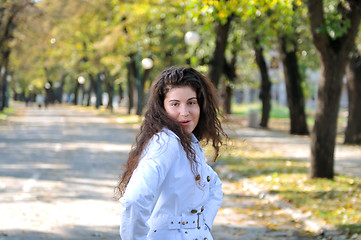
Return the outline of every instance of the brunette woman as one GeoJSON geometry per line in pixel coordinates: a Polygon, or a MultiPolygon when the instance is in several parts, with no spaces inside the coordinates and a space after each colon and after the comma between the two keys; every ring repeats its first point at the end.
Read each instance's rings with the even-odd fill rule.
{"type": "Polygon", "coordinates": [[[129,156],[125,171],[120,180],[118,188],[122,208],[121,212],[120,235],[123,240],[176,240],[185,239],[212,240],[211,231],[214,219],[222,203],[223,197],[221,182],[216,173],[206,163],[204,154],[199,142],[211,143],[215,151],[214,162],[218,155],[219,148],[222,144],[222,137],[226,136],[217,117],[218,110],[216,90],[208,78],[192,68],[188,67],[172,67],[163,71],[153,85],[143,123],[129,156]]]}

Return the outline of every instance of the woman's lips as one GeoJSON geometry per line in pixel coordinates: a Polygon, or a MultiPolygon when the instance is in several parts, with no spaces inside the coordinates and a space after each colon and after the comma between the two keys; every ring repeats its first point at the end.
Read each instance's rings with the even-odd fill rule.
{"type": "Polygon", "coordinates": [[[191,121],[181,121],[180,124],[184,126],[188,125],[191,121]]]}

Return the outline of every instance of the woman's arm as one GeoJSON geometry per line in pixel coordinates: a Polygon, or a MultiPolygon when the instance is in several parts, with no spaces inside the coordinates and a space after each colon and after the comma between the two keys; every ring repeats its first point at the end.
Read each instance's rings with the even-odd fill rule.
{"type": "Polygon", "coordinates": [[[207,165],[209,173],[210,179],[209,199],[205,205],[205,210],[203,214],[204,220],[206,224],[211,231],[213,223],[213,222],[219,209],[221,206],[223,201],[223,197],[222,184],[217,174],[211,167],[207,165]]]}
{"type": "Polygon", "coordinates": [[[147,222],[150,217],[159,194],[159,188],[165,178],[170,167],[175,158],[179,157],[179,145],[177,137],[174,134],[170,133],[161,132],[151,139],[148,147],[137,168],[133,173],[125,192],[124,196],[120,199],[121,207],[121,212],[120,235],[123,240],[146,240],[149,229],[147,222]]]}

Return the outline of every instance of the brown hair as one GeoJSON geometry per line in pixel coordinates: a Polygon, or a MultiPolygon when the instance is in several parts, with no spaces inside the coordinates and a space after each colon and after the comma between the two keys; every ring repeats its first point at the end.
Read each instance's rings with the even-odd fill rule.
{"type": "Polygon", "coordinates": [[[197,100],[200,107],[200,115],[198,123],[193,132],[193,133],[199,141],[204,140],[207,144],[210,140],[215,151],[213,159],[215,161],[219,153],[219,149],[222,144],[222,136],[227,136],[222,129],[221,124],[217,116],[218,112],[217,95],[215,88],[209,79],[191,67],[170,67],[162,72],[157,78],[152,87],[151,94],[148,101],[147,108],[142,125],[130,152],[126,166],[126,169],[122,176],[116,189],[121,197],[124,193],[133,172],[138,165],[142,153],[150,139],[156,134],[162,131],[164,127],[174,132],[179,138],[181,144],[187,155],[192,167],[192,172],[196,175],[195,164],[196,160],[194,151],[191,145],[191,140],[178,123],[168,117],[164,107],[164,100],[169,90],[175,87],[186,86],[190,86],[197,93],[197,100]]]}

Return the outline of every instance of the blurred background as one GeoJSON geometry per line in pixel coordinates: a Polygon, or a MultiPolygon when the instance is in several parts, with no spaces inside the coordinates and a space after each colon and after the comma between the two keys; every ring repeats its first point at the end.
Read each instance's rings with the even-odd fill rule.
{"type": "MultiPolygon", "coordinates": [[[[287,106],[287,97],[284,70],[281,54],[294,55],[299,84],[307,107],[311,109],[315,108],[320,65],[310,34],[306,5],[301,1],[127,1],[104,1],[100,0],[50,1],[8,0],[2,3],[1,36],[3,86],[5,99],[1,106],[7,105],[7,98],[29,102],[35,101],[35,97],[39,92],[51,103],[70,103],[91,106],[104,105],[111,109],[120,105],[126,106],[131,111],[139,113],[146,100],[148,89],[156,75],[165,68],[172,65],[189,65],[208,75],[219,90],[225,113],[230,113],[238,110],[232,108],[232,103],[257,102],[261,93],[261,99],[266,102],[273,101],[275,105],[287,106]]],[[[325,7],[332,15],[338,1],[327,1],[329,5],[325,7]]],[[[333,21],[328,28],[329,32],[341,31],[340,26],[333,26],[333,21]]],[[[267,120],[263,120],[262,125],[267,127],[267,120]]],[[[341,103],[347,107],[347,98],[341,103]]]]}
{"type": "MultiPolygon", "coordinates": [[[[187,65],[193,67],[209,77],[218,90],[221,110],[227,122],[235,129],[246,127],[263,130],[276,129],[291,135],[305,136],[309,140],[310,148],[309,165],[301,168],[304,175],[295,179],[316,179],[321,178],[340,181],[335,176],[335,145],[344,144],[361,147],[361,35],[360,31],[361,3],[357,0],[192,0],[128,0],[2,0],[0,4],[0,119],[13,111],[12,103],[20,103],[27,107],[51,107],[57,105],[75,105],[113,112],[121,111],[126,115],[143,115],[152,80],[164,69],[173,65],[187,65]]],[[[360,234],[360,215],[353,213],[354,219],[339,220],[338,224],[353,225],[360,234]]],[[[351,180],[352,189],[348,194],[360,194],[357,176],[351,180]]],[[[240,166],[234,156],[242,153],[231,153],[225,161],[240,166]]],[[[287,158],[280,169],[295,169],[287,158]]],[[[328,214],[338,216],[343,214],[327,209],[328,214]]],[[[350,211],[357,211],[355,200],[350,211]]],[[[242,144],[242,140],[236,139],[234,144],[242,144]]],[[[254,151],[245,157],[250,160],[254,151]]],[[[252,169],[259,168],[259,161],[252,169]]]]}

